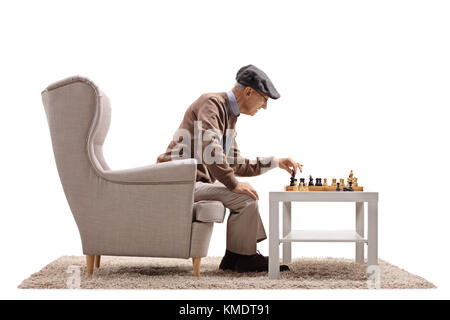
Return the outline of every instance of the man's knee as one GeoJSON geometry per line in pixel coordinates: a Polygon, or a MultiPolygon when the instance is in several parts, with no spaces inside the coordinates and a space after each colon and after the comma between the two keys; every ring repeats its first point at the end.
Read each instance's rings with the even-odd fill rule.
{"type": "Polygon", "coordinates": [[[240,211],[245,211],[259,213],[258,200],[256,200],[246,195],[246,196],[243,200],[241,206],[240,211]]]}

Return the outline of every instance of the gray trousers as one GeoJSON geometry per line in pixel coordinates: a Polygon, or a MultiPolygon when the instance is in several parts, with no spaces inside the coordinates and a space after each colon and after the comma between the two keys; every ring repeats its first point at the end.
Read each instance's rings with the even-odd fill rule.
{"type": "Polygon", "coordinates": [[[217,181],[213,184],[201,182],[196,182],[194,197],[194,201],[209,200],[221,201],[230,212],[227,223],[227,250],[238,254],[249,255],[255,254],[257,249],[257,242],[267,239],[267,237],[259,212],[258,201],[245,194],[235,193],[229,190],[221,182],[217,181]]]}

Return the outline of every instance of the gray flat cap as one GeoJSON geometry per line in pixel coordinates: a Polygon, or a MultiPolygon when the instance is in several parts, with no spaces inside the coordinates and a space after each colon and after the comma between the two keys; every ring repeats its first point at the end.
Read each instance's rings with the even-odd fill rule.
{"type": "Polygon", "coordinates": [[[245,86],[248,86],[268,96],[273,99],[279,99],[280,95],[267,75],[260,69],[253,65],[248,65],[241,68],[237,73],[236,78],[237,82],[245,86]]]}

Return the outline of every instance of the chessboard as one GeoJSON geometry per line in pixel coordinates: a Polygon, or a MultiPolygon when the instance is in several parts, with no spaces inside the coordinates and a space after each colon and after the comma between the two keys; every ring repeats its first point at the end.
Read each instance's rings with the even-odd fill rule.
{"type": "Polygon", "coordinates": [[[354,177],[353,171],[352,169],[346,183],[344,179],[339,179],[338,183],[336,178],[333,178],[331,183],[329,185],[326,177],[322,182],[322,178],[316,178],[315,182],[311,175],[309,177],[309,182],[306,182],[304,178],[300,178],[300,182],[298,185],[295,176],[294,170],[292,172],[290,185],[285,188],[286,191],[335,191],[360,192],[364,191],[363,186],[358,186],[358,178],[354,177]]]}

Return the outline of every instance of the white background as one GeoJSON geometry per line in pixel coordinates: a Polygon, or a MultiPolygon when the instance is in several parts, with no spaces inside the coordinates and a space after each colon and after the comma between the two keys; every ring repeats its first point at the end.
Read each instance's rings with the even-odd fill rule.
{"type": "MultiPolygon", "coordinates": [[[[437,290],[417,291],[282,291],[274,296],[272,291],[216,291],[213,298],[449,298],[449,190],[448,111],[450,104],[450,7],[447,1],[190,1],[16,1],[0,3],[0,76],[1,114],[0,243],[1,249],[0,298],[211,298],[210,291],[155,291],[131,292],[27,291],[15,289],[22,280],[61,255],[81,255],[79,235],[63,192],[56,168],[40,92],[52,82],[77,74],[89,77],[111,98],[112,122],[104,147],[106,160],[113,170],[154,163],[157,156],[165,150],[187,107],[203,92],[228,91],[233,86],[237,69],[251,63],[262,69],[270,76],[282,97],[253,117],[242,115],[237,124],[238,142],[244,156],[289,156],[304,164],[304,176],[345,178],[352,168],[366,190],[380,192],[379,253],[381,258],[425,278],[438,286],[437,290]]],[[[294,225],[302,228],[347,229],[354,227],[354,208],[349,205],[302,205],[294,204],[294,225]]],[[[282,188],[289,182],[289,175],[279,168],[258,177],[247,179],[259,192],[262,217],[268,231],[268,191],[282,188]]],[[[296,244],[293,251],[293,257],[310,256],[354,257],[354,244],[296,244]]],[[[225,250],[225,224],[215,226],[209,256],[222,256],[225,250]]],[[[259,248],[265,255],[269,252],[266,240],[259,248]]]]}

